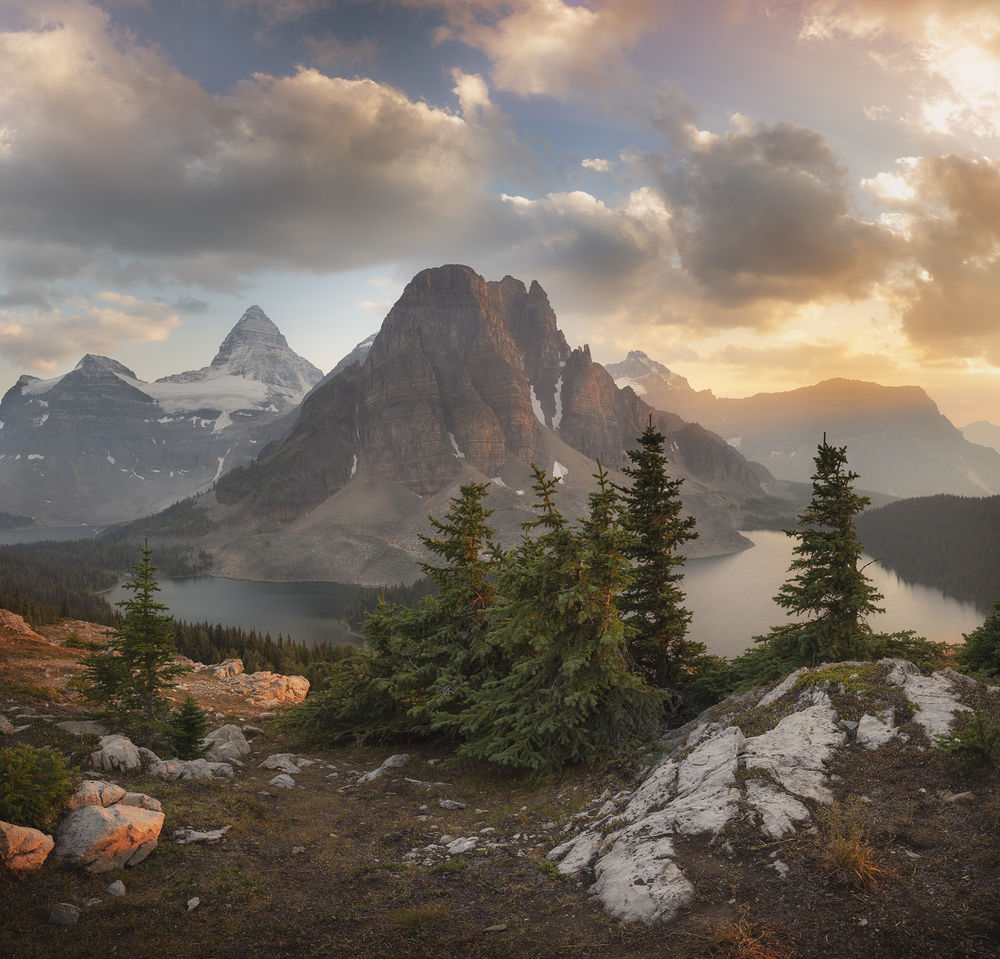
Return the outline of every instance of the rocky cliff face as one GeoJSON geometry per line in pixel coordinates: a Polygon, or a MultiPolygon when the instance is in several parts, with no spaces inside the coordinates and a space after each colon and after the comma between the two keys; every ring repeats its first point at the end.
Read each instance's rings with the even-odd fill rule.
{"type": "Polygon", "coordinates": [[[620,385],[631,385],[649,404],[698,422],[725,437],[751,461],[759,462],[778,478],[807,482],[814,468],[813,458],[825,432],[830,443],[847,447],[851,469],[860,474],[859,487],[901,497],[949,493],[969,496],[1000,492],[1000,453],[965,438],[920,387],[887,387],[868,382],[833,379],[808,387],[781,393],[763,393],[740,399],[717,398],[711,391],[693,391],[685,379],[640,353],[631,353],[624,362],[607,366],[620,385]]]}
{"type": "MultiPolygon", "coordinates": [[[[217,502],[241,515],[212,551],[233,561],[230,573],[266,576],[249,564],[251,530],[275,521],[288,527],[267,532],[270,549],[293,556],[293,535],[337,529],[325,542],[339,538],[369,556],[372,540],[386,537],[374,531],[387,516],[396,516],[392,546],[409,557],[411,575],[427,510],[440,515],[459,482],[492,479],[498,525],[514,535],[528,512],[531,462],[563,478],[568,516],[583,513],[597,458],[608,468],[619,468],[652,415],[666,437],[672,466],[685,480],[686,503],[704,521],[702,549],[718,552],[740,548],[741,541],[710,501],[734,504],[760,493],[760,483],[742,456],[711,433],[671,415],[655,413],[631,392],[616,388],[610,374],[591,360],[588,348],[570,350],[543,288],[508,277],[489,283],[467,266],[450,265],[421,272],[407,285],[361,363],[348,366],[310,393],[289,436],[252,467],[224,476],[216,491],[217,502]]],[[[326,556],[327,577],[348,576],[356,581],[393,581],[402,575],[390,564],[365,560],[364,568],[326,556]]]]}
{"type": "Polygon", "coordinates": [[[322,373],[291,351],[278,329],[258,307],[251,307],[228,335],[210,366],[146,384],[115,359],[87,354],[69,374],[47,381],[23,375],[0,403],[0,509],[33,516],[39,524],[119,522],[154,511],[208,487],[225,469],[248,462],[274,435],[281,415],[294,407],[322,373]]]}

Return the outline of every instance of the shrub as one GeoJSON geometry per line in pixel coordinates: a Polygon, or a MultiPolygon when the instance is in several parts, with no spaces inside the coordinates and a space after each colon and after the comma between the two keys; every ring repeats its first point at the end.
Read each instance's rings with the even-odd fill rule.
{"type": "Polygon", "coordinates": [[[0,750],[0,820],[41,829],[54,819],[73,790],[64,757],[58,750],[33,748],[27,744],[0,750]]]}
{"type": "Polygon", "coordinates": [[[960,775],[969,775],[984,771],[1000,761],[1000,723],[988,721],[987,717],[981,710],[971,714],[965,713],[958,718],[955,728],[945,734],[935,737],[934,755],[940,764],[960,775]]]}
{"type": "Polygon", "coordinates": [[[958,660],[962,668],[989,678],[1000,676],[1000,601],[995,601],[993,611],[989,614],[981,625],[968,634],[964,634],[965,644],[959,651],[958,660]]]}
{"type": "Polygon", "coordinates": [[[192,696],[188,695],[179,708],[172,712],[167,722],[167,736],[180,759],[192,759],[202,757],[208,750],[202,743],[208,730],[208,719],[204,711],[196,703],[192,696]]]}

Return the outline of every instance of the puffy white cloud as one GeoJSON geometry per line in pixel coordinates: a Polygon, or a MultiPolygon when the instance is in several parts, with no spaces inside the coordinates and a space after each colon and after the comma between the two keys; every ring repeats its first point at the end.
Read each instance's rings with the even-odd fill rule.
{"type": "Polygon", "coordinates": [[[475,239],[497,204],[487,185],[506,154],[497,148],[495,133],[452,113],[411,99],[395,88],[366,79],[348,80],[305,68],[285,78],[256,74],[222,96],[214,96],[173,68],[160,53],[110,29],[107,15],[95,6],[80,2],[41,4],[31,8],[32,26],[0,33],[0,125],[0,262],[8,276],[59,278],[90,272],[108,282],[170,279],[220,284],[267,267],[332,271],[409,256],[435,258],[475,239]]]}
{"type": "Polygon", "coordinates": [[[52,373],[67,360],[76,358],[88,352],[114,354],[124,342],[165,340],[182,322],[168,306],[143,301],[131,296],[107,291],[99,294],[90,302],[77,304],[74,310],[35,309],[31,310],[0,309],[0,357],[23,367],[52,373]]]}
{"type": "Polygon", "coordinates": [[[616,102],[623,87],[631,89],[639,85],[639,79],[628,63],[628,55],[645,32],[658,25],[672,6],[663,0],[603,0],[585,5],[559,0],[403,0],[414,5],[443,8],[450,24],[438,32],[439,39],[456,39],[483,52],[492,63],[492,80],[494,87],[523,96],[545,95],[559,99],[582,99],[616,102]]]}

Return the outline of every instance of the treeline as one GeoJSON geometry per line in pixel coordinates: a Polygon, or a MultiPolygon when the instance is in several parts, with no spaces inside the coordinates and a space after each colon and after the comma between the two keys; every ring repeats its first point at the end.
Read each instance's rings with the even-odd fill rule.
{"type": "MultiPolygon", "coordinates": [[[[94,539],[9,545],[0,547],[0,608],[6,608],[21,615],[31,624],[38,625],[66,617],[87,620],[108,625],[115,621],[118,612],[98,593],[112,587],[136,563],[137,549],[121,530],[115,530],[94,539]]],[[[159,547],[156,556],[158,573],[167,576],[196,575],[210,567],[210,554],[177,547],[159,547]]]]}
{"type": "Polygon", "coordinates": [[[898,501],[861,515],[857,521],[857,529],[867,552],[906,581],[932,586],[957,599],[973,602],[983,610],[988,610],[995,599],[1000,598],[1000,496],[973,498],[943,494],[898,501]]]}
{"type": "Polygon", "coordinates": [[[413,608],[417,606],[424,597],[435,595],[438,588],[431,578],[424,576],[411,585],[400,585],[363,589],[358,597],[345,611],[343,618],[355,631],[359,631],[366,619],[375,613],[383,602],[389,606],[397,605],[413,608]]]}
{"type": "Polygon", "coordinates": [[[268,633],[261,634],[256,631],[205,622],[190,624],[183,621],[174,621],[174,636],[177,652],[197,662],[208,664],[217,664],[228,658],[241,658],[246,672],[269,671],[290,675],[306,675],[312,679],[318,675],[317,664],[334,662],[349,654],[351,647],[344,647],[325,641],[314,644],[296,641],[279,633],[276,640],[268,633]]]}
{"type": "Polygon", "coordinates": [[[0,530],[9,530],[33,526],[35,521],[30,517],[0,511],[0,530]]]}

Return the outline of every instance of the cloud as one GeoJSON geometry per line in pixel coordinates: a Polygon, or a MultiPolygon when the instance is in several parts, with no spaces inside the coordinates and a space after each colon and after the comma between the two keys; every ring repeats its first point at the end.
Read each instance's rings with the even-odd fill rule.
{"type": "Polygon", "coordinates": [[[302,43],[308,53],[310,61],[324,68],[328,68],[335,64],[344,64],[354,66],[373,60],[378,48],[377,43],[369,38],[365,38],[351,45],[332,34],[327,33],[320,37],[308,36],[303,38],[302,43]]]}
{"type": "Polygon", "coordinates": [[[672,213],[672,227],[682,264],[712,301],[730,309],[765,303],[795,304],[828,298],[861,298],[869,294],[899,251],[900,242],[891,231],[859,219],[851,213],[842,171],[819,133],[786,123],[769,126],[744,124],[741,130],[718,137],[705,136],[694,140],[680,163],[668,164],[661,158],[643,157],[647,168],[660,161],[659,179],[665,200],[672,213]]]}
{"type": "Polygon", "coordinates": [[[66,359],[74,359],[88,352],[113,354],[125,342],[165,340],[182,322],[168,306],[143,301],[131,296],[107,291],[97,295],[92,302],[80,304],[74,312],[38,309],[32,311],[0,309],[0,357],[22,367],[53,373],[66,359]]]}
{"type": "Polygon", "coordinates": [[[986,360],[1000,366],[1000,326],[997,322],[997,304],[1000,300],[1000,161],[951,155],[900,159],[896,169],[866,181],[876,188],[887,183],[894,185],[888,197],[908,236],[910,257],[887,292],[900,311],[904,333],[929,357],[961,357],[986,360]]]}
{"type": "Polygon", "coordinates": [[[495,88],[526,97],[543,95],[562,100],[580,99],[605,103],[618,102],[621,88],[633,89],[642,86],[638,74],[628,64],[628,56],[644,35],[661,23],[672,5],[661,0],[606,0],[585,5],[558,0],[403,0],[413,5],[443,9],[449,24],[438,31],[438,40],[457,40],[486,54],[492,65],[491,79],[495,88]]]}
{"type": "Polygon", "coordinates": [[[170,279],[221,286],[262,269],[294,268],[330,272],[406,257],[435,258],[474,241],[496,210],[488,182],[511,154],[498,149],[495,132],[372,80],[335,78],[304,67],[291,76],[254,75],[223,96],[214,96],[170,66],[162,54],[110,29],[107,15],[92,5],[76,4],[34,7],[35,28],[0,33],[0,130],[0,262],[8,275],[55,278],[88,275],[109,284],[170,279]]]}
{"type": "Polygon", "coordinates": [[[506,195],[507,215],[518,222],[520,241],[504,256],[520,264],[532,277],[542,271],[566,311],[584,310],[608,318],[608,312],[631,315],[635,322],[648,319],[651,309],[656,316],[662,311],[663,276],[673,249],[669,213],[655,191],[645,188],[633,191],[620,206],[611,206],[583,191],[550,194],[539,200],[506,195]]]}
{"type": "Polygon", "coordinates": [[[801,5],[802,27],[801,36],[807,39],[829,39],[839,34],[870,42],[889,35],[903,42],[911,52],[910,58],[892,61],[880,60],[888,66],[901,63],[906,70],[920,70],[930,82],[913,91],[919,105],[912,122],[929,132],[951,134],[963,131],[986,137],[1000,134],[1000,10],[994,0],[811,0],[801,5]]]}
{"type": "Polygon", "coordinates": [[[335,5],[335,0],[224,0],[223,7],[228,13],[243,12],[253,12],[266,27],[302,20],[318,12],[329,9],[335,5]]]}

